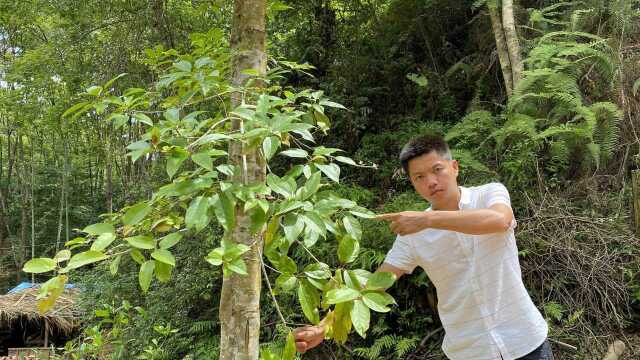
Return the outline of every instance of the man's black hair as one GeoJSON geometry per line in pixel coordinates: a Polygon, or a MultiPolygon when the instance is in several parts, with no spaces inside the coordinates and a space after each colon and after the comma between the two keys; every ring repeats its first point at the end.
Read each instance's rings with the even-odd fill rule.
{"type": "Polygon", "coordinates": [[[400,161],[404,170],[407,175],[409,174],[408,165],[410,160],[434,151],[442,157],[448,160],[452,159],[449,147],[443,137],[437,135],[430,134],[424,135],[411,139],[402,149],[400,153],[400,161]]]}

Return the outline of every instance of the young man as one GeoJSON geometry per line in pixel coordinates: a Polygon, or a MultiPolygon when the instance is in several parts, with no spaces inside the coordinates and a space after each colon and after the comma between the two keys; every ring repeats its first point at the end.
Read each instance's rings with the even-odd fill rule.
{"type": "MultiPolygon", "coordinates": [[[[424,269],[437,290],[439,315],[445,332],[442,348],[449,359],[456,360],[552,360],[553,356],[547,340],[547,324],[531,300],[523,284],[514,234],[515,222],[507,189],[499,182],[468,188],[457,185],[458,162],[452,159],[448,146],[441,137],[423,136],[414,139],[405,145],[400,154],[400,161],[414,188],[432,206],[426,211],[410,211],[380,215],[377,219],[390,221],[390,229],[398,235],[384,262],[376,271],[391,272],[398,278],[419,266],[424,269]]],[[[324,327],[320,325],[295,329],[297,351],[304,352],[320,344],[324,337],[324,327]]]]}

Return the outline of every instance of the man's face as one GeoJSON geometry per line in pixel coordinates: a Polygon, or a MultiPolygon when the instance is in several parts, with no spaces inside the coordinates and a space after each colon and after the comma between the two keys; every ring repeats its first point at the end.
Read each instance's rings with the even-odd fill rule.
{"type": "Polygon", "coordinates": [[[457,178],[458,172],[458,162],[455,160],[448,160],[444,158],[436,152],[433,151],[412,159],[408,162],[408,169],[410,180],[416,191],[425,199],[434,205],[444,204],[453,197],[457,196],[458,192],[457,178]]]}

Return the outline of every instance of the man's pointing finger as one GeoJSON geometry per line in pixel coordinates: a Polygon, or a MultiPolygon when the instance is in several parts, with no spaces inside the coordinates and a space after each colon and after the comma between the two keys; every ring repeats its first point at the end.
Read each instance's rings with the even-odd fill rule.
{"type": "Polygon", "coordinates": [[[392,221],[396,219],[399,215],[398,213],[389,213],[385,214],[382,214],[378,215],[373,219],[378,220],[390,220],[392,221]]]}

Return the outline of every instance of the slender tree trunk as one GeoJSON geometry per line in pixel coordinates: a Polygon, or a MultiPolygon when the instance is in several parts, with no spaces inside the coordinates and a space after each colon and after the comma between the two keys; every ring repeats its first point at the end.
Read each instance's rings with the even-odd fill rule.
{"type": "MultiPolygon", "coordinates": [[[[236,225],[227,236],[233,241],[251,246],[251,250],[244,254],[243,258],[247,266],[247,276],[233,274],[223,279],[219,313],[221,322],[220,360],[257,360],[259,356],[261,270],[262,237],[252,236],[249,230],[250,218],[241,208],[236,208],[236,225]]],[[[235,0],[231,45],[234,51],[233,70],[233,85],[242,85],[247,79],[247,75],[241,73],[244,69],[254,69],[264,75],[266,71],[265,36],[265,0],[235,0]]],[[[255,150],[243,155],[241,143],[232,143],[229,150],[231,161],[242,169],[242,179],[235,179],[246,184],[265,181],[266,168],[263,160],[255,150]]],[[[245,131],[241,120],[237,120],[232,124],[235,130],[245,131]]],[[[237,107],[243,94],[235,94],[232,100],[232,105],[237,107]]]]}
{"type": "Polygon", "coordinates": [[[20,232],[19,241],[15,257],[16,271],[17,269],[16,279],[19,283],[22,279],[22,274],[21,270],[25,261],[25,256],[27,240],[28,196],[27,184],[25,180],[26,176],[26,166],[24,158],[24,148],[22,140],[22,135],[18,133],[18,146],[16,150],[19,152],[19,157],[20,167],[18,170],[18,174],[20,194],[20,206],[21,210],[20,221],[20,232]]]}
{"type": "MultiPolygon", "coordinates": [[[[35,217],[34,194],[34,182],[35,178],[34,171],[34,158],[33,154],[34,150],[34,143],[30,143],[31,149],[30,156],[31,154],[30,168],[31,172],[30,191],[30,205],[31,215],[30,213],[31,221],[31,259],[35,258],[35,217]]],[[[35,273],[32,273],[31,280],[33,284],[35,281],[35,273]]]]}
{"type": "Polygon", "coordinates": [[[513,4],[513,0],[502,0],[502,24],[509,54],[510,61],[513,80],[513,88],[515,89],[522,78],[524,69],[523,61],[521,56],[519,42],[515,22],[513,4]]]}
{"type": "Polygon", "coordinates": [[[511,63],[505,35],[502,24],[502,20],[498,8],[498,0],[487,0],[487,6],[491,20],[495,40],[496,44],[498,57],[501,68],[506,91],[508,97],[511,97],[514,87],[513,75],[511,63]]]}

